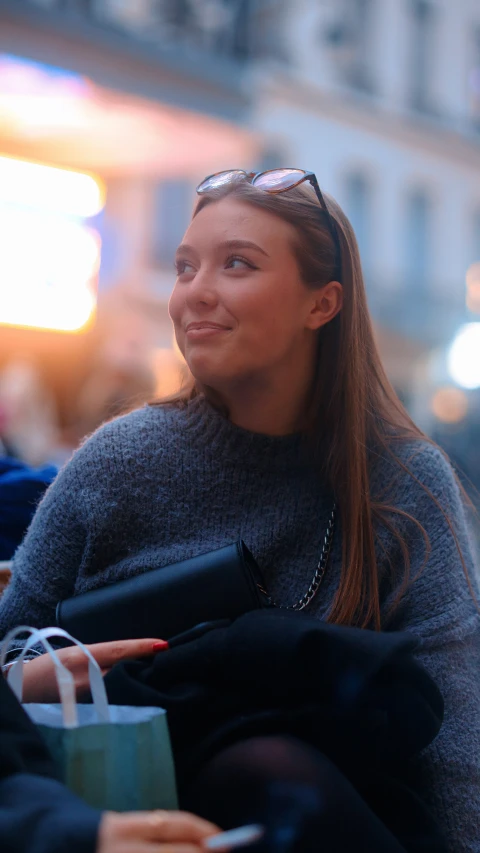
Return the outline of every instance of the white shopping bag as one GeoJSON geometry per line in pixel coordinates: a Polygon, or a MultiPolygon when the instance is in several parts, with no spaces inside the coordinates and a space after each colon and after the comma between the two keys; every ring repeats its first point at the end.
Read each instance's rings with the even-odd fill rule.
{"type": "Polygon", "coordinates": [[[62,629],[50,628],[38,630],[25,626],[20,626],[7,634],[0,649],[0,668],[4,662],[11,643],[19,634],[30,633],[29,637],[20,655],[8,672],[7,681],[18,699],[22,702],[24,657],[34,644],[41,643],[53,661],[61,700],[59,704],[25,704],[24,708],[41,732],[56,762],[61,777],[68,787],[92,806],[102,809],[121,811],[163,808],[168,809],[177,808],[177,800],[174,767],[165,710],[155,707],[109,706],[100,668],[87,648],[62,629]],[[89,676],[92,704],[77,704],[73,675],[63,664],[48,640],[54,636],[66,638],[81,648],[89,660],[89,676]]]}

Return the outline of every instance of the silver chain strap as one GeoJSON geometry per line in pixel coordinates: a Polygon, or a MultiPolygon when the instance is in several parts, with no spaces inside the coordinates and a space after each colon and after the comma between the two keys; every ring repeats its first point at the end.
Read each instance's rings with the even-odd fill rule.
{"type": "Polygon", "coordinates": [[[325,534],[324,536],[320,558],[311,582],[304,596],[292,605],[282,605],[277,603],[268,593],[265,589],[259,587],[264,594],[267,595],[269,604],[280,609],[299,611],[304,610],[310,603],[316,595],[324,577],[330,555],[335,526],[336,514],[336,505],[334,504],[330,514],[325,534]]]}

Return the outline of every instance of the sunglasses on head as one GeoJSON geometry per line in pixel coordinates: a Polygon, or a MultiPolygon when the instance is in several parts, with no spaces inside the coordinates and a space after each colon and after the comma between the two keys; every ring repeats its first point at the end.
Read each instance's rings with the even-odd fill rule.
{"type": "Polygon", "coordinates": [[[335,245],[337,260],[337,267],[340,268],[341,250],[338,234],[334,220],[328,209],[325,199],[320,189],[316,176],[313,172],[294,168],[278,168],[256,173],[243,170],[227,170],[212,174],[204,179],[196,188],[196,192],[200,195],[222,187],[233,182],[246,180],[253,186],[271,194],[280,194],[298,186],[307,180],[314,189],[321,208],[325,212],[330,232],[335,245]]]}

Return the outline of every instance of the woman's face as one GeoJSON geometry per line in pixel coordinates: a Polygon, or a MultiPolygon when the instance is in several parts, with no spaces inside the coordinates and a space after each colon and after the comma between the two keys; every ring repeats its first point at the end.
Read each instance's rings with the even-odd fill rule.
{"type": "Polygon", "coordinates": [[[294,228],[280,218],[237,199],[227,197],[220,201],[208,204],[193,219],[177,252],[177,277],[169,306],[178,345],[193,375],[200,382],[222,392],[235,383],[246,381],[277,382],[283,375],[291,375],[295,360],[306,365],[313,360],[314,326],[312,310],[317,294],[303,284],[292,248],[295,236],[294,228]]]}

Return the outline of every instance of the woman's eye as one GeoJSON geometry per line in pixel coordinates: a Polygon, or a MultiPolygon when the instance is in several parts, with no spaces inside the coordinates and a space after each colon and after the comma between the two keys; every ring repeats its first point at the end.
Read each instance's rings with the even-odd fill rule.
{"type": "Polygon", "coordinates": [[[250,269],[252,270],[256,268],[252,263],[241,257],[236,256],[227,259],[226,264],[226,269],[250,269]]]}
{"type": "Polygon", "coordinates": [[[194,269],[193,265],[184,260],[178,260],[175,264],[177,275],[180,275],[186,273],[191,273],[194,269]]]}

